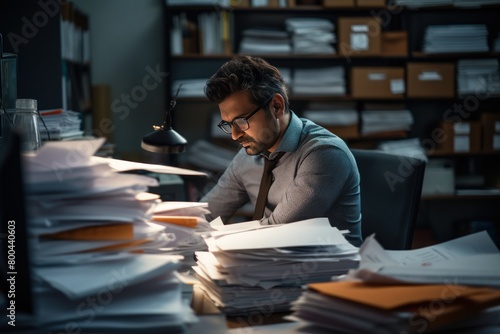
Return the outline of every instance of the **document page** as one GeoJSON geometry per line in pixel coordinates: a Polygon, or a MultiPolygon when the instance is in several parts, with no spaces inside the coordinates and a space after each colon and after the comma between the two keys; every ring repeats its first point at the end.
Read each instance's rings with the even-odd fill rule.
{"type": "Polygon", "coordinates": [[[415,283],[449,283],[500,287],[500,252],[485,230],[436,245],[414,250],[394,251],[385,251],[372,235],[366,239],[360,250],[361,260],[359,268],[349,272],[348,278],[354,278],[366,281],[385,283],[399,281],[415,283]]]}

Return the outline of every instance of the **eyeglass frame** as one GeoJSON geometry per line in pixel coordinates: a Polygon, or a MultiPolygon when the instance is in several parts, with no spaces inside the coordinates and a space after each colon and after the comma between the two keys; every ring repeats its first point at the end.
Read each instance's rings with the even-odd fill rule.
{"type": "Polygon", "coordinates": [[[247,128],[243,130],[238,126],[236,124],[236,128],[240,131],[247,131],[250,127],[250,125],[248,121],[252,116],[262,109],[263,109],[270,103],[274,96],[273,94],[265,103],[264,103],[251,112],[248,116],[244,117],[237,117],[235,118],[230,122],[222,120],[217,125],[224,133],[228,134],[232,134],[233,123],[237,120],[244,120],[248,126],[247,128]],[[225,125],[229,125],[231,129],[232,130],[228,131],[222,127],[225,125]]]}

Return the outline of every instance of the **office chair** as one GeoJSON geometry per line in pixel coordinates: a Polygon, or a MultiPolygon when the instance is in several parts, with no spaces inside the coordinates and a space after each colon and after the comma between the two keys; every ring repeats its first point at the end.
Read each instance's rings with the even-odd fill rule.
{"type": "Polygon", "coordinates": [[[420,200],[426,161],[422,159],[404,156],[373,150],[351,149],[356,160],[360,175],[361,208],[362,218],[362,235],[364,239],[375,232],[375,238],[385,249],[394,250],[403,250],[411,248],[418,208],[420,200]]]}

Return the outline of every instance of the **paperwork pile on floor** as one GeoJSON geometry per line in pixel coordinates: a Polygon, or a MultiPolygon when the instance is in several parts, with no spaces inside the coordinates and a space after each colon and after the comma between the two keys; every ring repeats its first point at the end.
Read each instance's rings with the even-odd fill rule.
{"type": "Polygon", "coordinates": [[[331,280],[333,275],[345,274],[349,269],[357,268],[359,261],[358,248],[351,245],[337,228],[332,228],[327,218],[318,218],[282,225],[261,226],[258,221],[222,226],[213,221],[210,225],[219,231],[210,233],[205,239],[209,252],[196,252],[198,266],[194,268],[203,290],[222,312],[233,315],[248,315],[286,311],[290,309],[291,302],[300,296],[304,284],[331,280]]]}
{"type": "Polygon", "coordinates": [[[157,185],[156,179],[140,175],[116,173],[105,159],[94,160],[92,156],[102,143],[102,139],[85,141],[47,143],[33,156],[24,157],[27,183],[28,231],[30,235],[30,243],[35,311],[34,315],[18,318],[17,327],[29,326],[46,332],[64,330],[69,322],[75,331],[89,332],[115,330],[122,332],[152,331],[183,332],[187,323],[196,320],[190,308],[181,301],[181,285],[175,275],[183,256],[159,254],[148,254],[148,250],[167,247],[169,243],[166,227],[149,221],[159,197],[146,192],[148,187],[157,185]]]}
{"type": "Polygon", "coordinates": [[[491,333],[500,331],[500,252],[486,232],[483,231],[437,245],[409,251],[385,251],[372,236],[368,238],[360,248],[361,261],[358,269],[352,270],[348,273],[346,280],[310,284],[307,290],[293,305],[294,312],[290,319],[305,322],[306,326],[320,327],[328,331],[340,331],[344,333],[420,333],[439,330],[449,330],[453,332],[468,329],[473,332],[481,327],[493,327],[491,333]]]}

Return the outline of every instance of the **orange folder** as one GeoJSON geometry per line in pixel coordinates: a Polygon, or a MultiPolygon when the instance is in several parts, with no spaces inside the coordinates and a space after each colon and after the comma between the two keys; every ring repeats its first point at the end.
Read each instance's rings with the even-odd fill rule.
{"type": "Polygon", "coordinates": [[[106,240],[131,240],[134,236],[133,224],[123,223],[114,224],[91,226],[74,229],[55,233],[41,235],[42,238],[56,239],[61,240],[95,241],[106,240]]]}
{"type": "Polygon", "coordinates": [[[484,287],[477,287],[453,284],[404,285],[375,285],[362,282],[343,281],[341,282],[329,282],[308,284],[308,288],[316,291],[324,295],[349,301],[373,307],[388,312],[409,312],[429,320],[430,327],[437,328],[471,316],[487,308],[500,304],[500,290],[484,287]],[[437,312],[431,307],[436,301],[442,301],[445,306],[437,312]]]}
{"type": "Polygon", "coordinates": [[[171,216],[155,215],[152,217],[153,221],[157,222],[174,224],[187,227],[194,228],[197,226],[199,218],[195,216],[171,216]]]}

